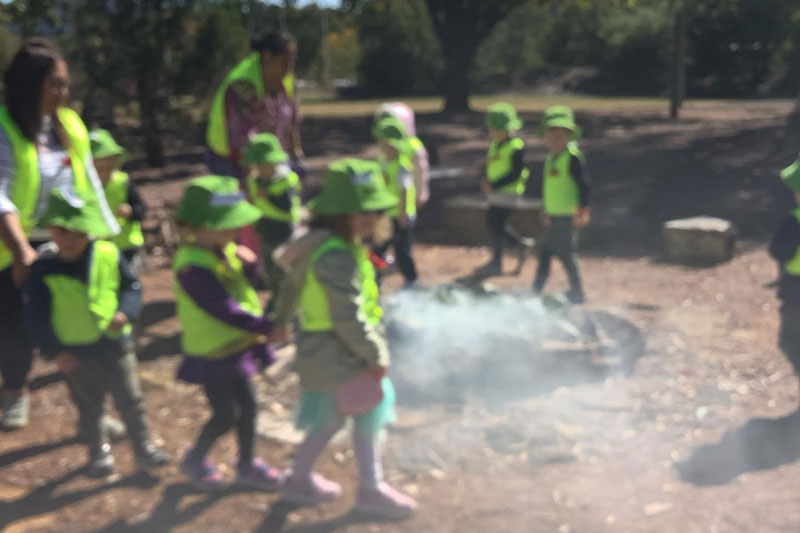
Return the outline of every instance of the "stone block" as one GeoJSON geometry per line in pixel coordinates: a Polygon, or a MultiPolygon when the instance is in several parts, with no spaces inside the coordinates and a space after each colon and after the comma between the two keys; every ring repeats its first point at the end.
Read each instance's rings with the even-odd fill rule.
{"type": "Polygon", "coordinates": [[[703,262],[712,263],[728,261],[733,257],[737,230],[732,222],[723,219],[703,216],[666,221],[663,226],[663,235],[667,255],[672,259],[693,262],[703,262]]]}
{"type": "MultiPolygon", "coordinates": [[[[458,244],[469,245],[484,245],[488,243],[489,237],[486,227],[486,218],[489,206],[488,200],[481,196],[458,196],[444,202],[444,220],[448,241],[458,244]]],[[[541,221],[541,201],[522,197],[514,199],[507,204],[513,211],[509,222],[522,236],[535,237],[539,235],[543,228],[541,221]]]]}

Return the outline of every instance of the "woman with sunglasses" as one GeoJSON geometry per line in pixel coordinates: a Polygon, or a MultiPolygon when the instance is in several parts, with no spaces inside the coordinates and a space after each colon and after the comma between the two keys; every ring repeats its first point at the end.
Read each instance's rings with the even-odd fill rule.
{"type": "Polygon", "coordinates": [[[119,228],[107,205],[103,191],[92,162],[88,133],[80,117],[66,106],[70,83],[69,72],[60,50],[46,40],[35,38],[27,41],[17,53],[4,73],[5,104],[0,107],[0,304],[0,372],[4,386],[0,424],[3,429],[18,429],[27,425],[29,416],[29,401],[26,391],[27,376],[31,367],[33,348],[23,329],[21,288],[27,278],[30,266],[37,257],[36,247],[49,239],[46,233],[37,233],[36,222],[46,209],[51,190],[67,188],[97,197],[107,222],[117,233],[119,228]]]}

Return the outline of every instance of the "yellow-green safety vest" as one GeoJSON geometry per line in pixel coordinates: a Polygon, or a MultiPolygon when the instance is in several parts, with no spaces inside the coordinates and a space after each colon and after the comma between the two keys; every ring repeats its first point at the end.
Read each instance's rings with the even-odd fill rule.
{"type": "Polygon", "coordinates": [[[217,154],[223,157],[229,157],[231,153],[225,111],[225,94],[228,87],[235,82],[244,81],[254,86],[259,100],[263,99],[265,94],[260,56],[258,52],[253,52],[232,69],[223,81],[216,93],[212,102],[207,129],[207,144],[217,154]]]}
{"type": "MultiPolygon", "coordinates": [[[[800,276],[800,247],[798,247],[797,251],[792,259],[785,264],[784,269],[786,273],[796,276],[800,276]]],[[[800,208],[793,209],[793,213],[800,224],[800,208]]]]}
{"type": "Polygon", "coordinates": [[[264,217],[273,220],[296,223],[300,222],[301,216],[300,209],[301,205],[300,192],[301,184],[297,174],[291,171],[286,174],[274,177],[270,182],[265,191],[258,184],[259,179],[256,175],[248,177],[248,192],[251,202],[260,209],[264,217]],[[280,196],[288,192],[290,193],[291,205],[289,210],[285,210],[278,207],[268,198],[280,196]]]}
{"type": "MultiPolygon", "coordinates": [[[[515,137],[501,143],[492,141],[487,154],[487,162],[486,171],[487,179],[492,183],[496,182],[509,173],[513,167],[513,156],[515,152],[524,148],[524,142],[521,138],[515,137]]],[[[518,195],[524,194],[525,186],[530,174],[528,169],[524,168],[517,180],[501,188],[499,192],[518,195]]]]}
{"type": "Polygon", "coordinates": [[[131,333],[133,325],[127,324],[114,333],[107,330],[118,309],[120,281],[119,264],[119,250],[113,243],[106,241],[95,241],[92,243],[91,262],[88,285],[72,277],[60,274],[46,275],[43,280],[50,292],[50,308],[52,329],[60,343],[67,346],[91,345],[105,336],[114,340],[131,333]]]}
{"type": "MultiPolygon", "coordinates": [[[[379,161],[388,190],[397,197],[399,202],[401,191],[401,185],[398,179],[401,168],[406,170],[413,177],[413,165],[407,154],[400,154],[398,157],[390,161],[382,156],[379,161]]],[[[417,214],[416,200],[416,188],[412,180],[411,184],[406,190],[406,214],[411,217],[417,214]]],[[[395,218],[399,215],[399,205],[387,211],[387,213],[390,217],[395,218]]]]}
{"type": "Polygon", "coordinates": [[[195,266],[211,271],[226,289],[229,295],[235,299],[245,311],[261,317],[263,311],[257,293],[247,278],[241,261],[236,255],[236,243],[231,243],[225,249],[223,258],[206,249],[194,246],[183,246],[179,248],[173,261],[173,271],[176,275],[175,286],[177,316],[182,327],[182,348],[185,355],[212,359],[221,358],[237,353],[258,342],[265,342],[265,338],[257,334],[225,324],[209,314],[196,304],[183,290],[177,279],[177,274],[186,267],[195,266]]]}
{"type": "Polygon", "coordinates": [[[318,280],[315,271],[316,263],[327,253],[334,250],[343,250],[352,253],[358,266],[358,282],[360,286],[359,307],[358,313],[367,324],[374,325],[380,323],[383,313],[379,303],[379,292],[375,277],[374,268],[369,258],[368,251],[364,246],[347,243],[339,237],[331,237],[324,242],[312,255],[307,266],[304,285],[301,291],[299,302],[300,328],[307,332],[318,332],[329,331],[333,329],[333,323],[325,290],[318,280]]]}
{"type": "MultiPolygon", "coordinates": [[[[129,202],[128,193],[129,181],[130,179],[128,174],[118,170],[114,170],[109,180],[104,187],[105,196],[109,207],[112,213],[116,214],[120,205],[125,204],[129,202]]],[[[141,247],[145,244],[140,221],[127,219],[117,216],[117,220],[121,229],[120,233],[111,240],[123,251],[141,247]]]]}
{"type": "Polygon", "coordinates": [[[285,90],[287,95],[291,99],[293,99],[295,95],[296,77],[294,73],[287,73],[284,77],[282,81],[285,90]]]}
{"type": "MultiPolygon", "coordinates": [[[[33,218],[40,191],[40,179],[38,153],[35,144],[23,135],[10,115],[6,106],[0,106],[0,126],[9,139],[14,157],[15,166],[13,188],[10,192],[10,199],[19,212],[20,223],[25,235],[29,236],[37,221],[33,218]]],[[[94,194],[86,172],[85,163],[90,153],[90,148],[88,132],[82,120],[73,110],[61,107],[57,110],[58,118],[68,137],[70,146],[66,147],[75,179],[74,187],[77,192],[94,194]]],[[[12,264],[13,254],[0,240],[0,271],[12,264]]]]}
{"type": "Polygon", "coordinates": [[[548,215],[559,216],[573,215],[577,212],[580,202],[580,195],[578,186],[570,171],[570,161],[573,156],[577,157],[583,162],[584,156],[575,143],[570,143],[567,149],[558,154],[548,154],[544,167],[543,184],[543,196],[544,210],[548,215]]]}

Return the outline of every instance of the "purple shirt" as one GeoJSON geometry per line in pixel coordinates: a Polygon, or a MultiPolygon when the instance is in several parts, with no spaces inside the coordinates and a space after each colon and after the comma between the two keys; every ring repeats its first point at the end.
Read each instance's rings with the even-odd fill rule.
{"type": "MultiPolygon", "coordinates": [[[[183,290],[199,307],[219,321],[239,329],[266,335],[271,331],[273,325],[266,317],[254,315],[243,309],[239,303],[229,295],[226,289],[210,271],[201,267],[189,266],[177,274],[177,279],[183,290]]],[[[221,359],[208,360],[201,357],[186,357],[177,372],[177,378],[190,383],[205,384],[241,377],[248,377],[258,371],[259,365],[267,366],[274,361],[274,352],[267,343],[253,345],[241,352],[221,359]]]]}

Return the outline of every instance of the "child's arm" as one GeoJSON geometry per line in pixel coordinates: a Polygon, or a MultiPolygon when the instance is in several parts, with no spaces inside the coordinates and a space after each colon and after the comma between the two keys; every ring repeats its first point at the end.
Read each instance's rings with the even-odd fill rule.
{"type": "Polygon", "coordinates": [[[128,263],[123,254],[120,251],[118,263],[120,282],[117,314],[121,313],[127,320],[127,322],[121,317],[115,318],[110,329],[114,330],[118,329],[126,323],[133,323],[137,321],[140,317],[142,309],[142,291],[140,282],[132,272],[128,263]],[[116,323],[116,327],[112,326],[116,323]]]}
{"type": "Polygon", "coordinates": [[[252,314],[242,308],[238,301],[229,295],[225,288],[209,270],[194,266],[190,266],[180,271],[177,275],[177,279],[185,293],[203,310],[218,320],[235,328],[261,334],[268,335],[272,329],[272,322],[265,317],[252,314]]]}
{"type": "Polygon", "coordinates": [[[132,179],[129,179],[128,184],[128,204],[130,207],[130,215],[128,218],[135,221],[142,221],[146,214],[146,206],[138,192],[138,190],[135,186],[132,179]]]}
{"type": "Polygon", "coordinates": [[[369,325],[362,313],[359,312],[360,290],[357,280],[358,270],[354,257],[349,251],[333,250],[322,256],[316,264],[315,272],[320,283],[324,288],[327,297],[330,316],[333,323],[333,331],[354,356],[365,361],[370,367],[389,367],[389,350],[382,328],[369,325]]]}
{"type": "Polygon", "coordinates": [[[579,227],[584,227],[589,224],[590,218],[589,198],[590,192],[590,181],[588,172],[584,163],[579,157],[571,154],[570,165],[570,172],[578,188],[579,194],[579,206],[578,211],[574,219],[574,226],[579,227]]]}

